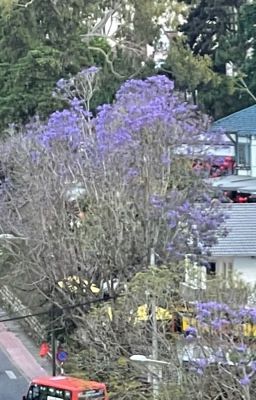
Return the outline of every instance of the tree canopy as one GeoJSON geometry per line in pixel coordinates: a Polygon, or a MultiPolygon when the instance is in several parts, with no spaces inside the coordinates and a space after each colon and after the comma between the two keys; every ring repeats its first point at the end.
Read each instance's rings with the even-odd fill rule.
{"type": "Polygon", "coordinates": [[[5,200],[1,202],[3,218],[0,223],[4,231],[14,230],[24,237],[31,237],[30,251],[24,246],[24,253],[19,253],[20,273],[24,274],[23,261],[31,269],[30,274],[44,276],[42,287],[56,290],[54,282],[79,271],[90,279],[127,278],[148,265],[148,251],[153,246],[161,263],[179,261],[186,254],[194,254],[200,258],[207,258],[208,247],[214,242],[216,228],[222,220],[207,194],[211,189],[192,167],[192,159],[197,156],[206,157],[205,150],[219,139],[207,131],[207,118],[203,117],[193,107],[186,104],[175,94],[172,82],[166,76],[155,76],[144,80],[134,79],[125,82],[116,94],[114,103],[103,105],[93,117],[89,107],[97,82],[97,68],[89,68],[69,80],[62,79],[57,83],[56,95],[70,103],[70,108],[54,112],[45,124],[37,121],[22,134],[8,139],[2,145],[2,164],[12,188],[9,197],[7,189],[5,200]],[[69,214],[74,224],[73,206],[85,214],[81,228],[70,230],[69,214]],[[69,204],[69,194],[78,187],[86,192],[80,203],[69,204]],[[14,223],[16,210],[20,210],[20,222],[14,223]],[[69,254],[66,259],[61,256],[65,247],[69,254]],[[53,247],[56,240],[60,243],[54,251],[53,247]],[[34,270],[35,258],[38,268],[34,270]],[[5,214],[11,206],[12,212],[5,214]],[[64,247],[60,253],[61,242],[64,247]]]}
{"type": "Polygon", "coordinates": [[[180,29],[185,35],[188,44],[195,57],[202,56],[210,57],[212,70],[215,75],[215,79],[209,79],[207,83],[197,87],[198,92],[198,96],[197,100],[204,110],[216,118],[223,116],[242,108],[251,105],[254,100],[252,95],[254,90],[253,69],[253,38],[252,40],[254,4],[241,0],[228,2],[220,0],[216,1],[207,1],[202,0],[194,2],[187,1],[190,8],[189,14],[187,20],[182,24],[180,29]],[[245,79],[241,85],[241,76],[245,79]],[[251,54],[248,58],[248,53],[249,47],[251,54]]]}

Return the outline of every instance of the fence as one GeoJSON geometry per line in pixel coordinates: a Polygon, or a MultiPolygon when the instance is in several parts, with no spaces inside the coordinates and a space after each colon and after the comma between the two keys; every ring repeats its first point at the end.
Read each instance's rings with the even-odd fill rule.
{"type": "MultiPolygon", "coordinates": [[[[10,289],[5,285],[0,287],[0,296],[3,302],[5,308],[12,313],[16,313],[14,314],[18,316],[23,316],[32,314],[32,311],[24,305],[10,289]]],[[[44,338],[45,327],[43,326],[35,316],[30,316],[32,317],[21,319],[20,322],[26,331],[27,329],[29,332],[37,342],[42,341],[44,338]]]]}

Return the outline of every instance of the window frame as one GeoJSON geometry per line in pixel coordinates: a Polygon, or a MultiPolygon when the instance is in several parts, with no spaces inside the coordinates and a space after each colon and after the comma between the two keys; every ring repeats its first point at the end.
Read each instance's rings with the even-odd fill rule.
{"type": "Polygon", "coordinates": [[[232,259],[223,259],[222,264],[222,272],[224,280],[228,282],[232,282],[234,275],[234,263],[232,259]]]}
{"type": "Polygon", "coordinates": [[[236,159],[237,169],[245,169],[247,170],[251,168],[251,136],[247,136],[237,135],[236,140],[236,159]]]}

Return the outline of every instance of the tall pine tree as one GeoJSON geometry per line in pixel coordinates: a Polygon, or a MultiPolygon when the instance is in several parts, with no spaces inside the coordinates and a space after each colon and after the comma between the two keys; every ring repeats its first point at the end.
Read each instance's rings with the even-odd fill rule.
{"type": "Polygon", "coordinates": [[[209,80],[207,84],[200,87],[198,91],[198,101],[206,111],[216,118],[226,115],[250,104],[250,99],[248,94],[237,89],[237,78],[233,76],[227,76],[228,67],[231,63],[244,65],[246,57],[246,45],[239,32],[239,18],[246,0],[199,0],[195,2],[186,0],[186,3],[190,5],[190,12],[186,22],[180,28],[182,32],[186,35],[187,41],[194,55],[207,56],[211,57],[213,71],[218,75],[218,80],[209,80]]]}

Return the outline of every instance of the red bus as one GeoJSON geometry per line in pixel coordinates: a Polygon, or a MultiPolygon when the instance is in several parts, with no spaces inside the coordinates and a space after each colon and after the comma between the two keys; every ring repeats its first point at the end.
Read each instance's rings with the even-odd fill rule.
{"type": "Polygon", "coordinates": [[[35,378],[31,383],[27,395],[23,396],[23,400],[109,400],[105,384],[93,381],[88,381],[76,378],[64,376],[50,377],[43,377],[35,378]]]}

